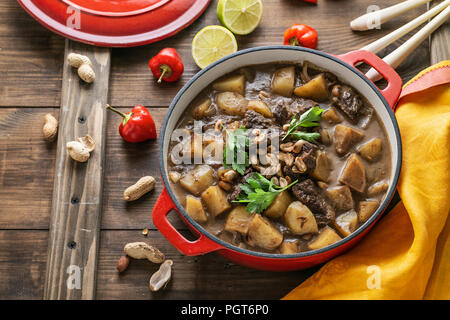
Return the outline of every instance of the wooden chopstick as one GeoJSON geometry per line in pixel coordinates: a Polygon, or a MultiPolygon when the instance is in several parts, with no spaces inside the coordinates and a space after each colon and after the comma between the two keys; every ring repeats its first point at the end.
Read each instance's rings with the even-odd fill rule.
{"type": "Polygon", "coordinates": [[[372,29],[382,24],[403,13],[410,10],[415,8],[423,4],[430,2],[432,0],[408,0],[403,2],[383,9],[365,14],[357,18],[350,22],[350,26],[352,30],[359,31],[363,31],[372,29]]]}
{"type": "Polygon", "coordinates": [[[398,29],[375,41],[361,48],[361,50],[366,50],[371,52],[376,53],[383,49],[403,36],[409,32],[433,17],[446,8],[450,4],[450,0],[446,0],[408,23],[398,29]]]}
{"type": "MultiPolygon", "coordinates": [[[[408,40],[395,50],[384,58],[383,59],[386,63],[395,68],[403,62],[406,58],[412,52],[433,32],[446,21],[450,16],[450,6],[447,6],[443,11],[434,18],[408,40]]],[[[375,69],[371,68],[366,74],[367,77],[374,82],[382,78],[375,69]]]]}

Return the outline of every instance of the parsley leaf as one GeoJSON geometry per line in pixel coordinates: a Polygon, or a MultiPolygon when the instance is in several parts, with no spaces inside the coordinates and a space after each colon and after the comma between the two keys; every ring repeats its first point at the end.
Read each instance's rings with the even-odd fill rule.
{"type": "Polygon", "coordinates": [[[308,133],[306,132],[299,131],[291,133],[291,135],[294,139],[301,140],[305,140],[311,142],[315,142],[320,136],[320,134],[318,133],[308,133]]]}
{"type": "Polygon", "coordinates": [[[314,127],[319,126],[319,122],[321,119],[321,115],[324,110],[325,109],[321,109],[317,106],[315,106],[307,111],[301,115],[299,119],[298,120],[296,115],[294,115],[294,116],[290,123],[288,130],[286,134],[283,138],[282,141],[284,141],[290,134],[291,136],[298,127],[314,127]]]}
{"type": "Polygon", "coordinates": [[[246,148],[249,147],[249,139],[246,127],[242,127],[231,132],[225,129],[227,135],[227,139],[223,155],[223,162],[225,168],[231,167],[240,174],[243,175],[246,169],[249,165],[249,159],[247,151],[246,153],[246,148]]]}
{"type": "Polygon", "coordinates": [[[275,185],[272,180],[267,179],[259,173],[255,173],[254,175],[246,180],[246,183],[240,185],[241,193],[238,197],[234,202],[241,203],[247,203],[246,211],[252,213],[260,213],[269,207],[273,202],[278,194],[285,190],[286,190],[298,182],[298,180],[283,188],[275,185]]]}

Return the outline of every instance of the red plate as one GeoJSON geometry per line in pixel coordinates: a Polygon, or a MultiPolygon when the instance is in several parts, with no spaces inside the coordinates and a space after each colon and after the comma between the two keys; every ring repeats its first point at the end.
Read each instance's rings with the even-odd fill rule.
{"type": "Polygon", "coordinates": [[[166,38],[175,34],[189,25],[199,17],[209,4],[211,0],[18,0],[24,9],[39,22],[49,29],[61,35],[74,40],[94,45],[110,47],[128,47],[146,44],[166,38]]]}

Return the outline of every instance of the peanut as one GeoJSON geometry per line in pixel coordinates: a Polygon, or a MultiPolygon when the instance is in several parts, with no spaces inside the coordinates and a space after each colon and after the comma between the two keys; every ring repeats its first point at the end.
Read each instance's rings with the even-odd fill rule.
{"type": "Polygon", "coordinates": [[[144,195],[152,190],[153,190],[155,183],[155,179],[151,176],[145,176],[140,179],[133,185],[127,188],[124,192],[123,200],[128,201],[133,201],[138,199],[144,195]]]}
{"type": "Polygon", "coordinates": [[[129,264],[129,260],[128,256],[124,255],[125,256],[121,256],[119,260],[118,259],[117,268],[118,272],[122,272],[126,270],[129,264]]]}
{"type": "Polygon", "coordinates": [[[167,284],[171,277],[171,268],[173,264],[173,260],[166,260],[161,265],[158,271],[155,272],[151,277],[149,282],[149,286],[150,290],[154,292],[159,290],[164,286],[167,284]]]}
{"type": "Polygon", "coordinates": [[[154,263],[162,263],[165,258],[164,254],[157,249],[157,248],[150,245],[144,242],[136,242],[132,243],[127,243],[124,248],[124,253],[130,257],[136,259],[146,259],[154,263]]]}
{"type": "Polygon", "coordinates": [[[78,69],[77,71],[80,78],[84,81],[88,83],[92,83],[95,79],[95,73],[92,67],[92,64],[89,58],[86,56],[74,53],[70,53],[67,58],[68,61],[71,66],[76,68],[78,69]]]}
{"type": "Polygon", "coordinates": [[[90,155],[91,154],[89,153],[93,151],[95,147],[95,143],[93,139],[88,135],[87,135],[83,138],[77,138],[77,141],[72,141],[67,143],[66,146],[68,152],[71,158],[76,161],[81,162],[85,162],[89,159],[90,155]]]}
{"type": "Polygon", "coordinates": [[[45,123],[43,128],[44,138],[48,141],[54,141],[56,137],[57,133],[58,126],[58,122],[54,116],[50,114],[46,114],[44,118],[45,119],[45,123]]]}

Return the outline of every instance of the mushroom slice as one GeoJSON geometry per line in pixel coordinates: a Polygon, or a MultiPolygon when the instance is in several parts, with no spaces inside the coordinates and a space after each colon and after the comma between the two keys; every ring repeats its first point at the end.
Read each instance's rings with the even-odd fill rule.
{"type": "Polygon", "coordinates": [[[356,191],[361,193],[365,191],[366,187],[366,171],[364,166],[362,162],[357,155],[353,153],[347,161],[339,179],[339,182],[348,186],[352,189],[356,191]]]}
{"type": "Polygon", "coordinates": [[[151,277],[149,283],[150,290],[154,292],[159,290],[168,283],[171,277],[171,268],[173,264],[173,260],[165,260],[161,265],[158,271],[155,272],[151,277]]]}
{"type": "Polygon", "coordinates": [[[334,137],[335,147],[338,154],[341,155],[345,154],[353,145],[363,139],[364,135],[363,133],[353,128],[343,125],[339,124],[335,126],[334,137]]]}

